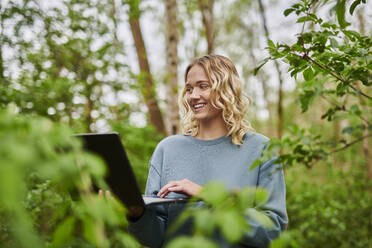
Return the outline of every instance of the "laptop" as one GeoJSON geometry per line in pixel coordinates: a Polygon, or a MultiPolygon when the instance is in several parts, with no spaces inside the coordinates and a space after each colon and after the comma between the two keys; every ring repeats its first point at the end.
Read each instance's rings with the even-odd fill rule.
{"type": "Polygon", "coordinates": [[[85,149],[102,157],[107,166],[106,182],[110,188],[111,192],[127,207],[136,206],[140,206],[145,207],[146,205],[181,202],[189,200],[186,198],[161,198],[155,195],[151,196],[145,196],[141,195],[140,190],[124,148],[124,147],[117,132],[111,133],[94,133],[80,134],[74,135],[83,139],[84,147],[85,149]]]}

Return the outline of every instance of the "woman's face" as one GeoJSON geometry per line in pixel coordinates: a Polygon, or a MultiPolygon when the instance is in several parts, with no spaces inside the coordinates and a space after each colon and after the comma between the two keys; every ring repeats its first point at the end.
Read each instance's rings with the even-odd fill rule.
{"type": "Polygon", "coordinates": [[[222,109],[217,109],[211,105],[211,99],[214,96],[211,96],[211,84],[203,68],[199,65],[194,65],[189,71],[187,75],[185,89],[186,87],[186,91],[187,101],[193,112],[195,116],[195,118],[201,122],[208,121],[221,121],[222,113],[222,109]]]}

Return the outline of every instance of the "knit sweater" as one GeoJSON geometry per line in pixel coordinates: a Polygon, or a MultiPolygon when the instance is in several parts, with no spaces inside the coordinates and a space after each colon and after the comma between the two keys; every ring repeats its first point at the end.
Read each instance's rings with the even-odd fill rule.
{"type": "MultiPolygon", "coordinates": [[[[212,181],[222,181],[229,190],[251,186],[265,188],[268,192],[268,200],[264,207],[264,213],[272,219],[275,227],[268,229],[249,219],[250,231],[238,245],[230,245],[221,237],[217,235],[216,240],[221,247],[268,247],[270,241],[278,236],[281,231],[285,229],[288,222],[285,199],[285,184],[281,164],[275,164],[275,159],[271,159],[250,170],[251,164],[261,156],[268,138],[260,134],[248,131],[244,136],[242,145],[236,145],[231,142],[231,136],[225,136],[212,140],[201,140],[187,135],[176,135],[165,138],[157,146],[150,161],[149,170],[145,195],[152,195],[170,181],[188,179],[202,186],[212,181]]],[[[191,223],[185,224],[172,236],[166,235],[166,231],[184,209],[186,205],[179,203],[173,204],[163,204],[147,207],[141,218],[134,222],[129,222],[129,231],[143,244],[150,247],[162,247],[175,236],[186,234],[191,234],[191,223]]],[[[184,197],[186,196],[172,192],[167,197],[184,197]]]]}

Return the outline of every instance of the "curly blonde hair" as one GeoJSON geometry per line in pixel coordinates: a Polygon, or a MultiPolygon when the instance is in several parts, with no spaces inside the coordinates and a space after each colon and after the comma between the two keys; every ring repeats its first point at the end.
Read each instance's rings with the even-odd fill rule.
{"type": "MultiPolygon", "coordinates": [[[[212,106],[222,110],[222,115],[229,133],[227,135],[232,135],[232,143],[240,146],[243,142],[243,135],[249,130],[253,130],[249,121],[244,118],[248,110],[249,99],[242,91],[242,83],[235,67],[231,60],[226,57],[219,55],[207,55],[196,59],[187,66],[184,77],[186,82],[188,73],[194,65],[198,65],[203,68],[211,84],[211,95],[214,96],[211,101],[212,106]]],[[[195,117],[193,112],[187,101],[186,90],[185,86],[179,98],[179,103],[182,116],[181,124],[183,134],[187,135],[196,136],[199,131],[199,121],[195,117]]]]}

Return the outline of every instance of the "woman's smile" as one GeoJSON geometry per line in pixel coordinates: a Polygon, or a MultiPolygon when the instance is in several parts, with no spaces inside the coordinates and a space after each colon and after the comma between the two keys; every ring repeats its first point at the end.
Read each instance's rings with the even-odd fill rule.
{"type": "Polygon", "coordinates": [[[203,109],[207,109],[204,107],[208,104],[206,103],[195,103],[197,104],[192,104],[192,108],[194,112],[199,112],[205,110],[203,109]]]}

